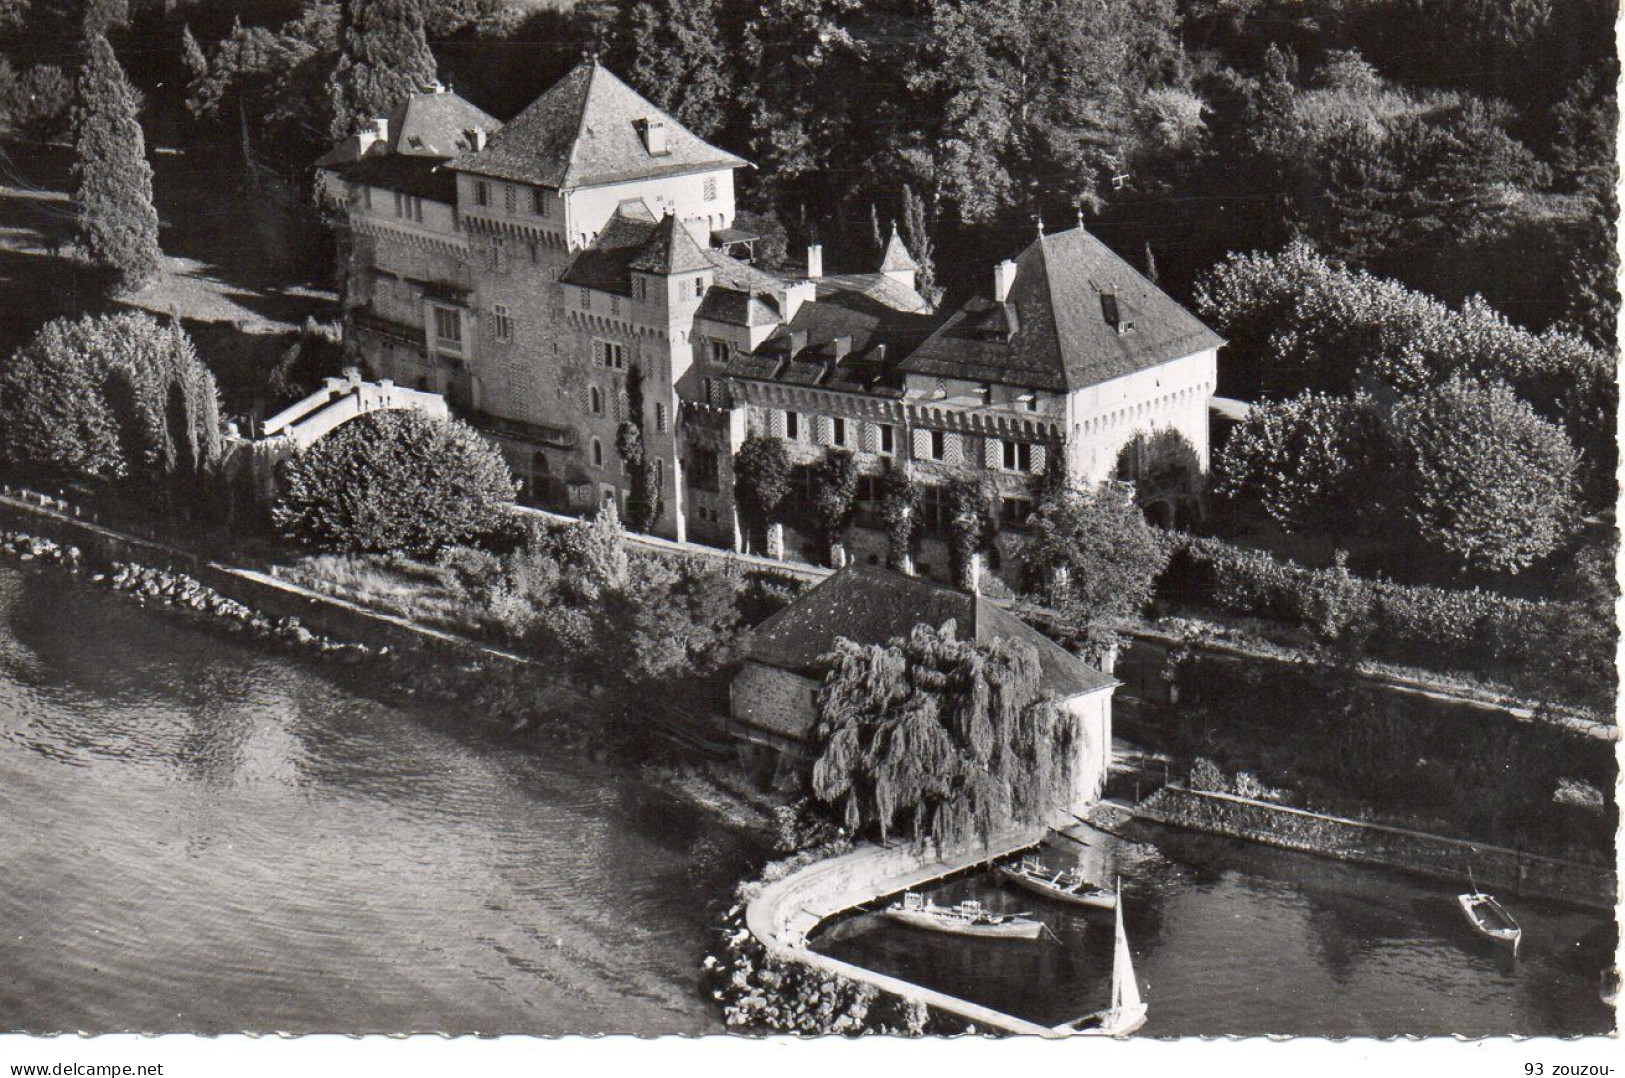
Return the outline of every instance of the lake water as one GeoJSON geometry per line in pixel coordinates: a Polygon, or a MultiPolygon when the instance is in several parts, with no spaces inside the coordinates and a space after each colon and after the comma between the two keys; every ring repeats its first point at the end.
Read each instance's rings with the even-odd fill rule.
{"type": "MultiPolygon", "coordinates": [[[[0,566],[0,1030],[407,1031],[698,1033],[722,1029],[698,974],[717,907],[763,855],[753,843],[617,768],[560,756],[461,715],[382,702],[367,690],[383,666],[343,667],[297,657],[102,593],[61,574],[0,566]]],[[[1151,1015],[1145,1033],[1580,1033],[1609,1028],[1595,981],[1613,948],[1613,928],[1602,915],[1515,903],[1527,936],[1518,962],[1469,934],[1447,886],[1221,841],[1166,832],[1155,847],[1103,839],[1089,850],[1061,841],[1052,857],[1087,857],[1093,870],[1124,875],[1129,929],[1151,1015]]],[[[832,928],[823,947],[1041,1021],[1058,1022],[1104,1005],[1111,939],[1109,916],[1073,916],[972,879],[946,889],[1041,913],[1062,943],[966,943],[855,917],[832,928]]]]}
{"type": "MultiPolygon", "coordinates": [[[[1614,954],[1614,929],[1605,916],[1574,908],[1509,899],[1525,931],[1520,954],[1473,934],[1454,899],[1459,887],[1219,838],[1135,824],[1136,841],[1091,833],[1089,847],[1054,837],[1039,854],[1051,865],[1081,864],[1093,879],[1123,879],[1125,920],[1139,985],[1150,1010],[1143,1035],[1306,1034],[1343,1037],[1407,1034],[1580,1034],[1608,1032],[1614,1019],[1599,997],[1599,974],[1614,954]]],[[[1029,913],[1049,926],[1039,941],[959,940],[861,913],[829,926],[814,946],[839,958],[913,980],[1051,1026],[1107,1007],[1113,948],[1111,912],[1062,906],[979,875],[944,884],[933,895],[943,905],[972,897],[997,910],[1029,913]]]]}
{"type": "Polygon", "coordinates": [[[706,1032],[721,1025],[698,977],[716,908],[760,855],[727,830],[616,770],[550,754],[468,718],[382,704],[364,692],[368,671],[305,660],[97,592],[60,574],[0,568],[0,1029],[190,1031],[706,1032]]]}

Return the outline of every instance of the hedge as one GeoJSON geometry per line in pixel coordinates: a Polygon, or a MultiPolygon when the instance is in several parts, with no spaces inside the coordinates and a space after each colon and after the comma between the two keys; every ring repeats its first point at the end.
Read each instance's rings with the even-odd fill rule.
{"type": "Polygon", "coordinates": [[[1216,539],[1178,534],[1170,537],[1171,559],[1158,585],[1159,596],[1170,601],[1294,624],[1326,643],[1336,639],[1347,625],[1363,619],[1370,630],[1365,649],[1371,657],[1473,673],[1612,710],[1611,641],[1606,633],[1588,632],[1588,614],[1578,603],[1519,599],[1480,589],[1458,590],[1401,584],[1356,576],[1342,569],[1310,569],[1216,539]]]}

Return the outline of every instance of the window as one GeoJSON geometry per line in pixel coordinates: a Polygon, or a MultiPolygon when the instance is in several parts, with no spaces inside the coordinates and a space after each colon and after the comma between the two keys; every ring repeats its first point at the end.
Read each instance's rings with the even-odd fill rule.
{"type": "Polygon", "coordinates": [[[543,217],[551,216],[550,194],[546,189],[532,188],[532,208],[535,215],[543,217]]]}
{"type": "Polygon", "coordinates": [[[922,529],[934,534],[942,534],[947,531],[951,513],[945,486],[932,484],[924,486],[921,492],[920,508],[922,529]]]}
{"type": "Polygon", "coordinates": [[[474,197],[476,205],[482,207],[486,207],[490,205],[490,187],[488,182],[483,180],[476,180],[474,186],[474,197]]]}
{"type": "Polygon", "coordinates": [[[528,243],[528,250],[530,261],[534,264],[539,263],[539,252],[538,245],[534,242],[528,243]]]}
{"type": "Polygon", "coordinates": [[[724,340],[712,339],[710,343],[711,362],[720,365],[726,364],[729,360],[731,351],[730,343],[724,340]]]}
{"type": "Polygon", "coordinates": [[[594,339],[593,346],[595,363],[607,369],[622,370],[626,369],[625,345],[621,343],[594,339]]]}
{"type": "Polygon", "coordinates": [[[393,203],[395,216],[402,217],[406,215],[406,198],[401,192],[393,192],[393,203]]]}
{"type": "Polygon", "coordinates": [[[657,402],[655,406],[655,424],[657,432],[665,432],[668,428],[668,421],[667,406],[663,403],[657,402]]]}
{"type": "Polygon", "coordinates": [[[620,313],[620,296],[612,294],[610,300],[610,311],[611,315],[618,316],[620,313]]]}
{"type": "Polygon", "coordinates": [[[502,342],[512,341],[512,323],[508,307],[503,304],[494,304],[492,310],[494,335],[497,341],[502,342]]]}
{"type": "Polygon", "coordinates": [[[946,456],[946,433],[939,430],[931,430],[930,435],[930,457],[934,460],[944,460],[946,456]]]}
{"type": "Polygon", "coordinates": [[[799,439],[799,413],[792,411],[785,411],[785,439],[794,441],[799,439]]]}
{"type": "Polygon", "coordinates": [[[413,214],[414,220],[418,223],[422,223],[424,219],[423,210],[423,199],[419,197],[414,197],[412,201],[413,203],[413,214]]]}
{"type": "Polygon", "coordinates": [[[705,288],[705,282],[703,277],[698,277],[694,279],[694,294],[695,298],[702,298],[705,288]]]}
{"type": "Polygon", "coordinates": [[[994,390],[992,383],[982,383],[980,387],[980,398],[982,405],[987,406],[993,403],[994,390]]]}
{"type": "Polygon", "coordinates": [[[717,180],[713,177],[705,179],[703,186],[703,196],[706,201],[713,201],[717,199],[717,180]]]}
{"type": "Polygon", "coordinates": [[[1031,499],[1018,497],[1007,497],[1002,499],[1001,510],[1001,521],[1004,527],[1024,527],[1034,511],[1034,504],[1031,499]]]}
{"type": "Polygon", "coordinates": [[[511,185],[506,185],[504,191],[504,207],[506,212],[510,214],[515,213],[517,209],[517,193],[515,188],[511,185]]]}
{"type": "MultiPolygon", "coordinates": [[[[590,386],[589,391],[589,411],[595,415],[603,415],[603,398],[601,390],[596,386],[590,386]]],[[[595,463],[601,463],[601,453],[595,452],[595,463]]]]}
{"type": "Polygon", "coordinates": [[[879,434],[878,444],[880,454],[890,455],[894,453],[894,427],[889,424],[878,424],[879,434]]]}
{"type": "Polygon", "coordinates": [[[1018,401],[1024,406],[1027,411],[1038,411],[1038,402],[1037,395],[1033,393],[1018,396],[1018,401]]]}
{"type": "Polygon", "coordinates": [[[663,458],[656,458],[656,473],[657,489],[664,487],[665,477],[665,462],[663,458]]]}
{"type": "Polygon", "coordinates": [[[692,453],[687,470],[687,479],[690,486],[705,491],[716,492],[718,488],[719,474],[719,454],[713,449],[695,448],[692,453]]]}
{"type": "MultiPolygon", "coordinates": [[[[591,443],[591,452],[593,465],[596,467],[603,467],[604,455],[602,442],[596,436],[591,443]]],[[[594,393],[598,392],[594,389],[594,393]]]]}
{"type": "Polygon", "coordinates": [[[841,447],[848,446],[848,428],[845,418],[835,416],[832,420],[832,444],[841,447]]]}
{"type": "Polygon", "coordinates": [[[1031,453],[1032,447],[1030,443],[1007,441],[1003,441],[1003,466],[1005,470],[1025,472],[1031,471],[1032,465],[1031,453]]]}
{"type": "Polygon", "coordinates": [[[369,211],[373,210],[372,189],[368,186],[361,186],[361,198],[364,208],[369,211]]]}
{"type": "Polygon", "coordinates": [[[460,347],[462,341],[460,313],[454,308],[434,307],[434,313],[436,334],[439,344],[460,347]]]}
{"type": "Polygon", "coordinates": [[[592,303],[591,300],[591,293],[585,289],[581,289],[579,300],[581,310],[591,310],[592,303]]]}

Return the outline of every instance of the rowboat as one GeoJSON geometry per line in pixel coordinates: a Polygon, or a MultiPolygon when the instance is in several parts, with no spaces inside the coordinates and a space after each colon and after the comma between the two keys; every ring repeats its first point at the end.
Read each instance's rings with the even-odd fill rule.
{"type": "Polygon", "coordinates": [[[1476,890],[1460,894],[1457,900],[1473,928],[1482,935],[1500,942],[1510,943],[1516,955],[1521,941],[1521,928],[1513,917],[1492,895],[1476,890]]]}
{"type": "Polygon", "coordinates": [[[1083,1035],[1106,1036],[1124,1036],[1139,1029],[1147,1021],[1148,1007],[1140,995],[1132,964],[1132,958],[1124,926],[1119,884],[1115,913],[1115,940],[1110,1005],[1106,1010],[1087,1016],[1058,1029],[1083,1035]]]}
{"type": "Polygon", "coordinates": [[[1114,891],[1090,883],[1075,869],[1054,870],[1037,858],[1029,856],[1012,865],[994,865],[994,871],[997,877],[1019,887],[1063,903],[1106,909],[1116,909],[1117,896],[1114,891]]]}
{"type": "Polygon", "coordinates": [[[999,913],[989,910],[976,900],[967,900],[952,906],[938,906],[922,894],[907,891],[900,902],[881,911],[883,916],[909,926],[963,936],[1011,939],[1036,939],[1044,927],[1042,923],[1020,914],[999,913]]]}

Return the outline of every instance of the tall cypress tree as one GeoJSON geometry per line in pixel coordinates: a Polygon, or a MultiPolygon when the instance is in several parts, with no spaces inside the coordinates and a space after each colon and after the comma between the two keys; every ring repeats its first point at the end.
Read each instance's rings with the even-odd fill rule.
{"type": "Polygon", "coordinates": [[[370,118],[387,114],[411,93],[436,79],[436,62],[427,42],[422,0],[345,0],[342,8],[339,38],[340,55],[328,83],[333,138],[342,139],[355,131],[357,125],[370,118]]]}
{"type": "Polygon", "coordinates": [[[162,255],[158,240],[159,220],[153,204],[152,169],[145,156],[144,136],[138,117],[138,99],[104,33],[88,30],[85,61],[79,75],[74,119],[76,160],[74,165],[81,241],[90,258],[114,273],[114,288],[121,292],[136,292],[157,277],[162,255]]]}

